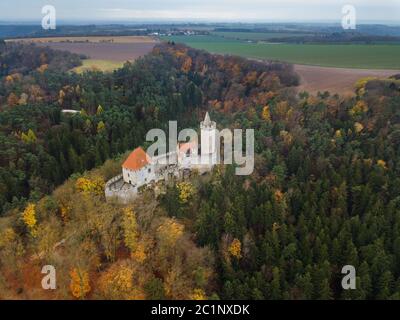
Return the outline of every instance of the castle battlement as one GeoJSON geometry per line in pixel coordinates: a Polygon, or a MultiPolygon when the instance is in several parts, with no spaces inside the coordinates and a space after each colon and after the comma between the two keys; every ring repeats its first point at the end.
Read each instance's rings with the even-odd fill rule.
{"type": "Polygon", "coordinates": [[[197,170],[201,173],[209,172],[217,163],[217,139],[216,122],[212,121],[207,111],[204,121],[200,122],[201,140],[201,150],[199,153],[199,146],[195,143],[186,143],[178,144],[177,150],[153,157],[151,157],[140,147],[134,150],[128,157],[122,166],[122,174],[114,178],[107,182],[105,193],[107,198],[117,198],[126,203],[130,199],[134,198],[142,187],[161,181],[166,181],[173,177],[182,177],[185,171],[197,170]]]}

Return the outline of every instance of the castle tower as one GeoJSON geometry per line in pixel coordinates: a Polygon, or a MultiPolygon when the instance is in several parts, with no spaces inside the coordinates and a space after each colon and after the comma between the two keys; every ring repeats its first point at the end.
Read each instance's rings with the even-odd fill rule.
{"type": "Polygon", "coordinates": [[[217,140],[217,133],[216,122],[212,121],[211,120],[209,115],[207,111],[204,121],[200,122],[201,136],[201,164],[213,165],[217,164],[218,159],[217,140]]]}

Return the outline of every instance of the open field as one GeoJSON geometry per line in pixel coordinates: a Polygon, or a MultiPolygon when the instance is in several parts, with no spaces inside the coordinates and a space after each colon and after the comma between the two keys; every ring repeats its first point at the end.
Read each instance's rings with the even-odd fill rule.
{"type": "Polygon", "coordinates": [[[127,61],[132,61],[150,52],[158,42],[155,38],[140,36],[126,36],[104,37],[96,37],[63,37],[18,39],[6,40],[15,42],[34,43],[39,46],[47,46],[56,50],[61,50],[83,55],[90,59],[83,60],[83,65],[74,69],[74,71],[79,73],[88,70],[98,70],[108,72],[116,69],[122,67],[123,63],[127,61]]]}
{"type": "Polygon", "coordinates": [[[295,69],[301,78],[301,84],[298,88],[299,91],[307,91],[313,94],[317,93],[319,91],[323,92],[328,91],[332,93],[337,93],[345,95],[350,95],[354,94],[354,83],[361,78],[369,77],[386,78],[400,72],[400,71],[386,70],[351,69],[347,68],[336,68],[301,65],[295,65],[295,69]]]}
{"type": "Polygon", "coordinates": [[[51,42],[49,43],[36,43],[40,46],[47,46],[53,49],[69,51],[73,53],[82,54],[92,59],[99,60],[107,60],[121,62],[132,61],[150,52],[155,46],[156,42],[147,42],[143,43],[139,42],[133,43],[121,43],[99,42],[98,43],[92,42],[85,43],[51,42]]]}
{"type": "Polygon", "coordinates": [[[305,33],[298,33],[292,32],[294,33],[286,32],[212,32],[212,34],[218,36],[223,37],[227,39],[252,40],[253,41],[266,41],[275,38],[276,38],[299,37],[309,35],[305,33]]]}
{"type": "Polygon", "coordinates": [[[340,45],[330,44],[326,45],[302,44],[279,44],[257,43],[250,43],[214,36],[177,36],[173,37],[165,37],[164,40],[166,40],[184,43],[198,49],[203,49],[213,53],[237,55],[249,58],[276,60],[305,65],[312,65],[328,67],[354,68],[365,69],[400,69],[400,45],[340,45]]]}
{"type": "Polygon", "coordinates": [[[55,43],[64,42],[80,42],[101,43],[105,42],[120,43],[154,43],[158,41],[152,37],[142,36],[90,36],[88,37],[56,37],[34,38],[12,39],[5,40],[8,42],[13,42],[44,43],[57,42],[55,43]]]}
{"type": "Polygon", "coordinates": [[[82,66],[77,67],[72,70],[73,71],[77,73],[82,73],[86,71],[94,71],[111,72],[123,66],[124,62],[115,61],[109,60],[102,60],[88,59],[84,59],[86,60],[82,60],[82,66]]]}
{"type": "Polygon", "coordinates": [[[400,45],[317,45],[248,43],[218,36],[178,36],[176,37],[166,37],[169,41],[181,42],[198,49],[203,49],[215,53],[237,55],[258,60],[276,60],[294,63],[296,71],[301,76],[301,84],[298,89],[314,93],[327,90],[332,93],[347,94],[354,94],[354,83],[360,78],[369,77],[385,78],[400,73],[400,45]]]}

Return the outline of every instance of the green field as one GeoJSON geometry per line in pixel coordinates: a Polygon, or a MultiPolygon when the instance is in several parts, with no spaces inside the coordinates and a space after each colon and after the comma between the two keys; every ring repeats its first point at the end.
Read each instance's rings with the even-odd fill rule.
{"type": "Polygon", "coordinates": [[[250,40],[255,41],[267,41],[274,38],[279,38],[298,37],[305,36],[309,34],[303,33],[278,32],[221,32],[214,32],[211,34],[228,39],[250,40]]]}
{"type": "Polygon", "coordinates": [[[251,43],[210,35],[212,36],[180,36],[164,37],[163,40],[174,41],[177,43],[184,43],[194,48],[206,50],[213,53],[238,55],[249,58],[277,60],[298,64],[350,68],[381,69],[400,69],[400,45],[348,45],[344,44],[338,45],[334,44],[330,45],[306,44],[279,44],[257,43],[251,43]]]}

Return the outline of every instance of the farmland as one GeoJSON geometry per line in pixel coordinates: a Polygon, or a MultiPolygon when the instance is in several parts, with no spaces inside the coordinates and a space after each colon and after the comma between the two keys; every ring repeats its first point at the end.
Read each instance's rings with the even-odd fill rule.
{"type": "Polygon", "coordinates": [[[77,73],[82,73],[86,71],[94,71],[111,72],[123,66],[124,62],[115,61],[109,60],[100,60],[90,59],[86,59],[82,61],[82,66],[77,67],[72,70],[77,73]]]}
{"type": "Polygon", "coordinates": [[[302,91],[306,91],[315,95],[318,91],[323,92],[328,91],[332,93],[339,93],[343,95],[354,95],[354,85],[359,79],[372,77],[377,78],[388,78],[397,72],[391,70],[365,69],[338,68],[301,65],[295,65],[295,71],[300,75],[301,83],[297,90],[302,91]]]}
{"type": "Polygon", "coordinates": [[[308,35],[307,33],[289,32],[214,32],[211,34],[228,39],[246,40],[257,41],[267,41],[271,39],[278,38],[295,37],[299,37],[308,35]]]}
{"type": "Polygon", "coordinates": [[[165,37],[166,40],[184,43],[192,47],[199,49],[203,49],[214,53],[238,55],[249,58],[260,59],[276,60],[305,65],[312,65],[328,67],[354,68],[367,69],[400,69],[400,45],[365,45],[331,44],[281,44],[259,43],[251,43],[215,36],[176,36],[174,37],[165,37]]]}
{"type": "Polygon", "coordinates": [[[92,59],[99,60],[109,60],[118,62],[125,61],[132,61],[144,55],[152,50],[155,44],[156,43],[113,43],[109,42],[99,43],[87,42],[89,43],[61,42],[53,42],[49,43],[38,43],[39,46],[48,46],[53,49],[70,51],[70,52],[84,55],[92,59]]]}
{"type": "Polygon", "coordinates": [[[119,37],[68,37],[46,38],[16,39],[17,40],[7,40],[27,43],[34,43],[39,46],[47,46],[53,49],[67,51],[85,56],[90,59],[83,60],[83,65],[73,70],[81,73],[86,70],[99,70],[107,72],[112,71],[122,66],[125,61],[132,61],[150,52],[158,41],[150,37],[130,36],[121,36],[119,37]]]}
{"type": "Polygon", "coordinates": [[[77,43],[87,42],[94,43],[102,43],[106,42],[119,43],[153,43],[157,41],[151,37],[143,36],[91,36],[87,37],[81,36],[74,37],[70,36],[71,37],[53,37],[37,38],[33,38],[11,39],[5,41],[9,42],[13,42],[36,43],[68,43],[72,42],[77,43]]]}

